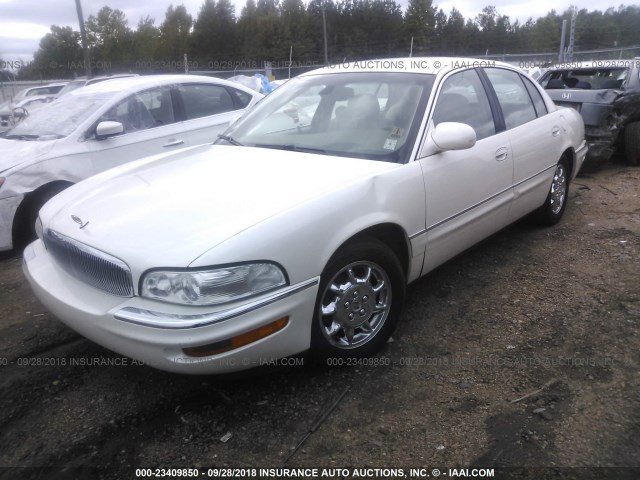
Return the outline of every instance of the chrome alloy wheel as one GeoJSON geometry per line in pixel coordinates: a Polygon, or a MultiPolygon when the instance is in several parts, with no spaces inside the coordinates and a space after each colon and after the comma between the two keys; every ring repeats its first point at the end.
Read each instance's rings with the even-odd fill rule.
{"type": "Polygon", "coordinates": [[[565,167],[562,163],[559,163],[556,168],[553,179],[550,192],[550,204],[551,212],[556,216],[561,210],[565,202],[567,187],[567,183],[565,167]]]}
{"type": "Polygon", "coordinates": [[[329,282],[322,295],[319,307],[319,314],[321,331],[326,339],[331,345],[340,349],[353,349],[361,346],[374,338],[384,325],[391,309],[392,291],[391,283],[387,274],[382,268],[373,262],[365,261],[358,261],[348,265],[338,272],[329,282]]]}

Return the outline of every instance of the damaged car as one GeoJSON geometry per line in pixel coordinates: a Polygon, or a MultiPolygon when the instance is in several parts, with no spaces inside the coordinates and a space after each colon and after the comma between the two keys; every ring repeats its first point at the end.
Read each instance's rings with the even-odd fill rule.
{"type": "Polygon", "coordinates": [[[566,208],[570,183],[580,169],[587,150],[582,119],[576,111],[556,107],[540,86],[523,72],[506,64],[447,58],[412,58],[339,65],[305,73],[276,89],[234,124],[215,143],[142,159],[90,178],[62,192],[41,208],[37,223],[38,239],[25,249],[23,268],[35,294],[57,318],[96,343],[158,369],[186,373],[219,373],[250,368],[307,351],[319,359],[369,357],[387,342],[399,319],[406,286],[464,250],[527,214],[532,214],[545,226],[559,222],[566,208]]]}
{"type": "Polygon", "coordinates": [[[90,176],[121,164],[153,154],[210,142],[247,108],[255,103],[262,95],[240,85],[208,77],[180,75],[160,75],[111,79],[72,91],[53,102],[42,106],[0,137],[0,251],[12,249],[14,244],[35,237],[35,223],[38,211],[50,198],[71,185],[90,176]]]}
{"type": "Polygon", "coordinates": [[[588,62],[575,62],[550,68],[539,80],[547,93],[557,105],[570,108],[580,112],[585,124],[585,134],[589,147],[588,158],[598,161],[608,160],[617,151],[623,154],[629,165],[640,165],[640,57],[632,60],[604,60],[588,62]]]}

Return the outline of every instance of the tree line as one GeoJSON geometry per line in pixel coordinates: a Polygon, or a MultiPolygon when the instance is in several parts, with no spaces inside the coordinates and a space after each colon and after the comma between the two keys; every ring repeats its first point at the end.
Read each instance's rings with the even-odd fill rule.
{"type": "MultiPolygon", "coordinates": [[[[325,29],[327,58],[330,63],[396,56],[443,55],[475,56],[557,52],[560,44],[562,20],[571,21],[572,10],[559,13],[552,9],[546,16],[521,23],[499,13],[494,6],[487,6],[474,19],[466,18],[455,8],[447,13],[433,5],[431,0],[410,0],[405,12],[395,0],[312,0],[306,5],[300,0],[248,0],[238,17],[230,0],[205,0],[196,17],[192,16],[183,5],[168,7],[164,20],[158,25],[152,17],[141,18],[133,29],[122,11],[105,6],[85,21],[93,74],[129,71],[140,73],[184,71],[184,53],[191,70],[261,69],[265,61],[273,62],[274,67],[286,66],[291,58],[295,66],[324,64],[325,58],[325,29]]],[[[621,6],[603,11],[577,10],[575,45],[580,50],[615,48],[640,45],[640,5],[621,6]]],[[[19,78],[71,78],[85,71],[80,33],[72,28],[53,25],[50,32],[42,38],[32,61],[19,70],[19,78]]]]}

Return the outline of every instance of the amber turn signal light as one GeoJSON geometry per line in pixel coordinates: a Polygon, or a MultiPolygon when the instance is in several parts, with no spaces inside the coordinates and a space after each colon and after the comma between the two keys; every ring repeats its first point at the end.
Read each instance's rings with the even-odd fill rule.
{"type": "Polygon", "coordinates": [[[283,329],[288,324],[289,318],[288,316],[279,319],[269,324],[247,332],[229,339],[214,343],[195,347],[183,348],[183,352],[187,355],[193,357],[203,357],[215,355],[233,350],[257,341],[261,339],[269,336],[283,329]]]}

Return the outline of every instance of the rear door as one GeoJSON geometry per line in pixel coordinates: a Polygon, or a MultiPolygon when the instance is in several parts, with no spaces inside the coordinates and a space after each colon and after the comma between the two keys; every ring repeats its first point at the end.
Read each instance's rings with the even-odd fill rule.
{"type": "Polygon", "coordinates": [[[251,104],[253,96],[243,91],[232,87],[210,84],[187,83],[178,85],[176,89],[178,104],[178,114],[184,119],[185,143],[189,145],[199,145],[216,141],[217,135],[225,131],[229,124],[239,117],[247,106],[251,104]]]}
{"type": "Polygon", "coordinates": [[[562,154],[562,148],[565,134],[564,121],[561,111],[548,112],[544,101],[537,88],[527,78],[515,71],[502,68],[494,67],[484,69],[500,105],[513,155],[513,168],[514,200],[509,216],[509,223],[542,205],[548,194],[555,168],[562,154]]]}

